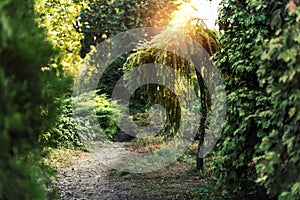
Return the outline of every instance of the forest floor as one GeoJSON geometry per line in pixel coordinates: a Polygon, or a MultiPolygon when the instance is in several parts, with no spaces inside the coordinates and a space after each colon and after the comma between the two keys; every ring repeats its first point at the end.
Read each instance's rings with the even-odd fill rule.
{"type": "Polygon", "coordinates": [[[76,199],[120,200],[134,199],[138,200],[175,199],[194,199],[193,195],[193,191],[198,188],[207,184],[207,180],[200,178],[199,174],[192,172],[195,166],[179,158],[175,163],[156,171],[145,173],[134,173],[124,172],[108,167],[114,162],[118,163],[120,158],[130,156],[125,152],[136,151],[136,147],[129,142],[118,142],[108,144],[98,143],[92,152],[81,152],[72,157],[70,164],[66,166],[62,166],[58,168],[58,180],[56,184],[60,190],[60,197],[67,200],[76,199]]]}

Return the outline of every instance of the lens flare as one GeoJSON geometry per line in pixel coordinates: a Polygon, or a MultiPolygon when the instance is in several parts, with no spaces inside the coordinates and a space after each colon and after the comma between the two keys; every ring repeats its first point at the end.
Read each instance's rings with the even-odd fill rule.
{"type": "Polygon", "coordinates": [[[218,29],[217,24],[216,26],[217,15],[218,17],[217,11],[219,6],[220,0],[208,1],[210,0],[191,0],[190,2],[186,2],[182,4],[178,10],[174,12],[172,19],[169,24],[169,27],[180,28],[185,27],[189,20],[197,18],[198,19],[202,19],[208,27],[214,29],[218,29]]]}

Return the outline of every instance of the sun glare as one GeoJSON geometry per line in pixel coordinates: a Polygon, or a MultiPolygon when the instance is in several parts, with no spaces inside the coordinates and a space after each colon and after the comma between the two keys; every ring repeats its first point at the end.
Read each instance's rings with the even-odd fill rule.
{"type": "Polygon", "coordinates": [[[218,28],[215,23],[217,18],[217,11],[220,0],[208,1],[210,0],[191,0],[190,2],[184,3],[181,6],[179,10],[175,12],[173,17],[169,25],[170,27],[181,28],[179,27],[184,27],[189,20],[195,18],[203,19],[206,25],[210,28],[214,29],[218,29],[218,28]]]}

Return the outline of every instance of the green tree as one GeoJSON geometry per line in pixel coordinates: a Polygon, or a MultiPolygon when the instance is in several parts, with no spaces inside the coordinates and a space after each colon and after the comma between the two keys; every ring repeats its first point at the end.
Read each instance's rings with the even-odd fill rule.
{"type": "Polygon", "coordinates": [[[64,147],[83,146],[80,135],[76,130],[76,124],[73,118],[73,111],[71,95],[74,82],[74,76],[77,74],[78,70],[83,64],[79,54],[81,45],[80,41],[83,35],[79,33],[78,17],[80,12],[84,7],[85,3],[81,1],[73,1],[37,0],[35,2],[34,8],[37,15],[36,20],[39,26],[45,30],[46,34],[46,39],[54,46],[57,51],[57,53],[51,57],[51,61],[48,66],[44,67],[46,72],[50,77],[55,76],[55,81],[48,81],[44,83],[44,91],[43,95],[47,98],[54,99],[54,103],[50,105],[45,106],[49,113],[55,113],[56,117],[57,117],[56,124],[49,129],[44,131],[40,138],[40,142],[48,146],[57,147],[66,146],[64,147]]]}
{"type": "Polygon", "coordinates": [[[60,1],[52,0],[36,0],[35,5],[35,11],[38,16],[36,20],[41,28],[42,27],[46,30],[47,39],[54,47],[58,49],[59,53],[55,55],[52,59],[53,61],[52,68],[62,68],[64,75],[76,75],[79,68],[82,64],[82,60],[80,58],[79,53],[81,46],[80,40],[84,37],[80,32],[79,20],[79,16],[80,12],[86,5],[83,1],[72,1],[64,0],[60,1]]]}
{"type": "Polygon", "coordinates": [[[110,37],[117,34],[134,28],[149,27],[166,27],[171,16],[171,13],[179,7],[180,3],[175,0],[164,0],[160,1],[150,0],[117,0],[115,1],[107,0],[101,1],[91,1],[85,9],[80,13],[80,21],[82,25],[81,30],[85,38],[82,41],[81,56],[84,57],[90,50],[91,45],[95,46],[110,37]]]}
{"type": "Polygon", "coordinates": [[[42,71],[42,67],[47,65],[49,61],[49,57],[54,53],[51,45],[45,41],[45,35],[42,29],[39,29],[34,20],[35,16],[33,10],[33,1],[29,0],[9,0],[0,2],[0,30],[1,34],[0,39],[0,86],[1,90],[0,129],[0,199],[45,199],[44,180],[39,158],[40,152],[38,141],[41,132],[49,128],[54,119],[45,109],[45,105],[50,104],[52,99],[44,99],[42,85],[47,76],[42,71]]]}
{"type": "MultiPolygon", "coordinates": [[[[190,21],[180,30],[167,30],[154,37],[151,41],[145,42],[137,52],[129,56],[123,67],[124,71],[131,70],[134,68],[143,64],[152,63],[159,63],[171,67],[182,76],[189,80],[190,84],[194,86],[198,85],[198,88],[194,87],[192,92],[200,93],[201,107],[197,112],[201,112],[201,119],[199,123],[199,128],[198,132],[195,136],[195,140],[199,140],[196,170],[203,170],[203,157],[200,158],[198,155],[203,153],[200,148],[204,143],[205,130],[208,125],[206,121],[210,108],[210,98],[204,78],[200,72],[196,71],[194,66],[187,60],[171,52],[167,51],[167,49],[176,47],[176,52],[183,52],[187,54],[191,53],[192,45],[187,47],[177,45],[183,43],[177,37],[178,31],[183,31],[184,34],[191,37],[196,41],[200,43],[203,48],[210,55],[214,54],[219,48],[219,42],[216,31],[207,28],[201,19],[195,19],[190,21]]],[[[174,86],[177,94],[173,94],[167,87],[154,84],[150,84],[143,88],[145,89],[135,98],[141,98],[146,99],[146,107],[149,107],[154,104],[159,104],[164,106],[167,111],[167,121],[164,128],[158,133],[168,139],[174,137],[177,133],[180,126],[181,112],[180,103],[178,100],[176,95],[187,96],[191,94],[180,87],[180,83],[174,81],[174,86]]],[[[147,78],[148,74],[145,74],[140,77],[147,78]]],[[[165,76],[166,80],[170,77],[165,76]]]]}

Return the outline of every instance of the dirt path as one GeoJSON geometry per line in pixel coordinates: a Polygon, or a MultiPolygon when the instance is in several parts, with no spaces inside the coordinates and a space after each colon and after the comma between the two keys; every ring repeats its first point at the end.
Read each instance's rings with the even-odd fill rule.
{"type": "Polygon", "coordinates": [[[94,153],[86,153],[74,158],[74,163],[71,167],[65,168],[59,170],[59,178],[58,185],[61,191],[61,198],[66,200],[79,199],[119,200],[136,199],[148,200],[163,199],[193,199],[184,193],[190,189],[198,187],[205,184],[205,180],[202,180],[192,173],[192,167],[181,161],[179,161],[169,166],[158,171],[140,174],[124,172],[120,172],[109,167],[113,163],[118,163],[120,159],[128,157],[127,153],[124,149],[130,150],[132,148],[129,143],[116,143],[112,144],[97,144],[94,153]]]}

